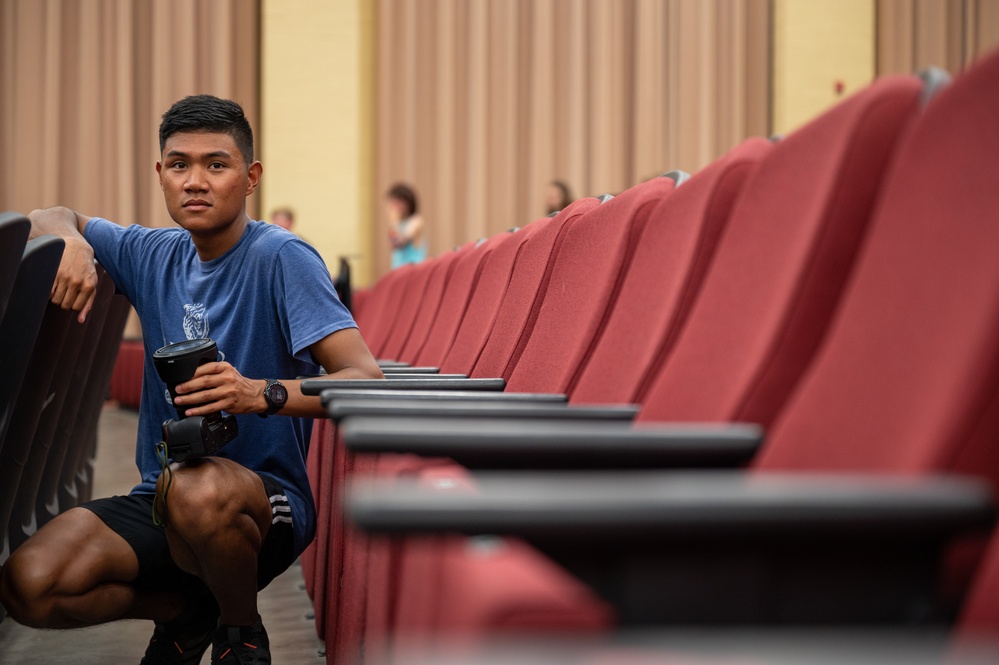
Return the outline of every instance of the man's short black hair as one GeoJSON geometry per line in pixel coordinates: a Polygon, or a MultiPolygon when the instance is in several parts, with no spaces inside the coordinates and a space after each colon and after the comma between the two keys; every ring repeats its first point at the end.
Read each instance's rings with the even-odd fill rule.
{"type": "Polygon", "coordinates": [[[203,94],[189,96],[173,104],[169,110],[163,115],[159,130],[159,142],[161,154],[168,138],[177,132],[214,132],[230,134],[242,154],[247,165],[253,162],[254,154],[252,130],[241,106],[237,102],[203,94]]]}

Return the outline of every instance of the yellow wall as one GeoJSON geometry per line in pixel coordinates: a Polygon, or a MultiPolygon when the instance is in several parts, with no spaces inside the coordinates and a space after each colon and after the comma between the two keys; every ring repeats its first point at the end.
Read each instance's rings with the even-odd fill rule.
{"type": "Polygon", "coordinates": [[[261,0],[261,118],[258,129],[261,160],[264,168],[261,190],[261,213],[267,217],[273,208],[288,206],[296,211],[295,231],[317,248],[335,274],[340,254],[350,256],[356,283],[365,284],[369,279],[369,239],[372,142],[372,72],[373,11],[368,0],[261,0]]]}
{"type": "Polygon", "coordinates": [[[773,35],[773,132],[787,133],[817,115],[840,99],[858,90],[873,80],[875,73],[875,0],[774,0],[773,35]],[[837,95],[834,88],[836,80],[844,82],[844,94],[837,95]]]}

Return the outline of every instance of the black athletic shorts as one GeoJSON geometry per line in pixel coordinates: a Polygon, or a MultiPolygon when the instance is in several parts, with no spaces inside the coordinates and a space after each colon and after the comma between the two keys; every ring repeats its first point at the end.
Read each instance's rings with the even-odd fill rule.
{"type": "MultiPolygon", "coordinates": [[[[134,585],[144,591],[178,591],[186,597],[194,597],[204,593],[207,589],[200,579],[181,570],[171,558],[164,528],[155,524],[152,519],[153,494],[135,494],[94,500],[81,505],[97,515],[114,531],[124,538],[136,553],[139,564],[139,573],[134,585]]],[[[258,556],[258,591],[266,586],[293,563],[293,528],[290,508],[285,491],[279,483],[269,476],[259,474],[270,501],[273,519],[258,556]]]]}

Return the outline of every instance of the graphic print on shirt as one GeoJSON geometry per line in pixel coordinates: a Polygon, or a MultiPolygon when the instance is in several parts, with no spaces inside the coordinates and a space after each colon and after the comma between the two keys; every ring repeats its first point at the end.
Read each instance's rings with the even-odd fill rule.
{"type": "MultiPolygon", "coordinates": [[[[183,305],[184,313],[182,324],[185,336],[189,340],[207,338],[210,329],[209,322],[206,316],[206,306],[202,303],[189,303],[183,305]]],[[[167,403],[173,406],[173,402],[168,390],[164,390],[164,396],[167,403]]],[[[172,343],[164,338],[164,346],[172,343]]],[[[220,359],[224,360],[224,354],[220,351],[220,359]]]]}
{"type": "Polygon", "coordinates": [[[209,328],[209,322],[205,316],[206,306],[202,303],[184,304],[184,310],[183,329],[188,340],[204,338],[208,338],[209,328]]]}

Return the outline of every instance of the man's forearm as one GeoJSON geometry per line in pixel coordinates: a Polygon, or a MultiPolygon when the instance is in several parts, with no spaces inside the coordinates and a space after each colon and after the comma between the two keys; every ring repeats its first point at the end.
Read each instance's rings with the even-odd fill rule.
{"type": "Polygon", "coordinates": [[[85,218],[74,211],[64,207],[55,207],[47,209],[35,210],[27,215],[31,223],[30,239],[44,235],[54,235],[68,240],[71,239],[83,241],[83,228],[86,222],[85,218]]]}
{"type": "MultiPolygon", "coordinates": [[[[287,390],[288,398],[278,414],[285,416],[320,418],[327,417],[318,397],[302,395],[301,380],[284,378],[277,376],[254,378],[245,377],[230,363],[222,361],[204,364],[198,367],[193,378],[176,386],[177,395],[174,399],[174,405],[184,407],[186,416],[204,415],[220,410],[233,414],[261,414],[268,410],[268,404],[263,394],[268,378],[280,380],[287,390]]],[[[368,368],[364,362],[341,365],[339,369],[328,374],[328,378],[353,379],[373,379],[383,377],[381,372],[372,359],[368,368]]],[[[356,334],[356,329],[351,329],[352,333],[356,334]]]]}
{"type": "MultiPolygon", "coordinates": [[[[296,417],[326,418],[327,414],[318,397],[303,395],[301,389],[302,380],[280,380],[288,390],[288,399],[284,407],[276,415],[296,417]]],[[[332,379],[366,379],[377,378],[358,368],[347,368],[325,377],[332,379]]],[[[263,396],[263,391],[267,380],[260,380],[259,385],[258,413],[264,412],[267,408],[267,403],[263,396]]]]}

